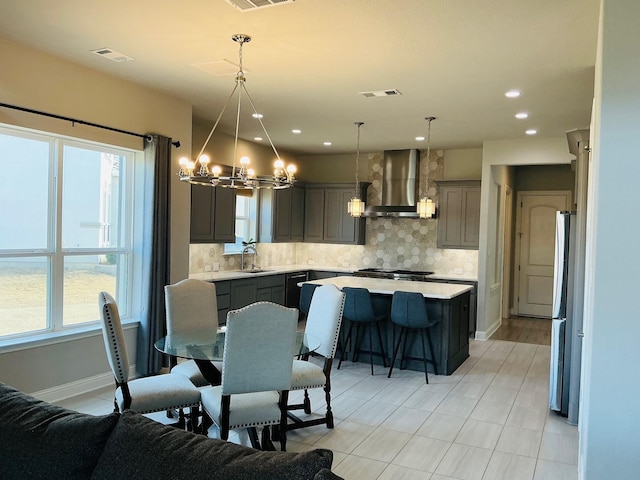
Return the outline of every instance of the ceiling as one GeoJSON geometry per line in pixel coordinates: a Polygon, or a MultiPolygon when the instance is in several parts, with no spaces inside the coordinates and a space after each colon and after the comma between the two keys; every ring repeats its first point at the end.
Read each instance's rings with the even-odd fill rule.
{"type": "MultiPolygon", "coordinates": [[[[356,121],[366,122],[361,131],[361,151],[405,148],[426,148],[414,138],[427,132],[426,116],[436,116],[431,132],[431,147],[441,149],[481,147],[484,140],[525,139],[525,129],[536,129],[539,137],[561,137],[569,130],[588,127],[593,93],[599,0],[303,0],[247,11],[236,9],[225,0],[108,0],[100,2],[69,0],[0,0],[0,36],[173,95],[193,105],[193,115],[212,125],[234,86],[234,74],[216,77],[192,65],[224,59],[238,65],[238,46],[230,37],[242,32],[253,37],[242,52],[248,91],[276,147],[301,154],[347,153],[355,151],[356,121]],[[90,52],[106,46],[135,60],[115,63],[90,52]],[[402,95],[366,98],[358,92],[397,89],[402,95]],[[523,92],[519,98],[509,99],[503,94],[512,88],[523,92]],[[530,117],[519,121],[513,115],[524,110],[530,117]]],[[[241,137],[249,139],[262,133],[257,120],[241,120],[241,137]]],[[[231,133],[235,122],[234,107],[228,109],[219,128],[231,133]]]]}

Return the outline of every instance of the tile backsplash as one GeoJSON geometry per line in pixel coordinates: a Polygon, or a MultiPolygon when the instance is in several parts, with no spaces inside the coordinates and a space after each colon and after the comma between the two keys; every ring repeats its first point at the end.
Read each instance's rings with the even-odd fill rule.
{"type": "MultiPolygon", "coordinates": [[[[294,264],[358,268],[376,267],[427,270],[442,274],[461,274],[471,276],[477,276],[478,250],[436,249],[437,219],[381,218],[366,218],[366,245],[344,245],[297,243],[258,244],[258,265],[264,268],[269,266],[294,264]]],[[[213,244],[205,245],[191,244],[189,273],[202,273],[210,270],[240,270],[240,255],[224,255],[223,245],[213,244]]],[[[420,176],[420,193],[426,193],[438,204],[437,191],[435,180],[442,179],[444,158],[444,151],[430,151],[430,158],[426,159],[426,151],[421,151],[420,176]]],[[[379,204],[381,199],[381,168],[382,154],[370,154],[369,159],[370,186],[368,190],[367,204],[379,204]]]]}

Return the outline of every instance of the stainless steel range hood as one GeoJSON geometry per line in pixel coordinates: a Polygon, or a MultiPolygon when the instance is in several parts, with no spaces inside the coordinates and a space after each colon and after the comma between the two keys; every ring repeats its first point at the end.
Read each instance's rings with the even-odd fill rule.
{"type": "Polygon", "coordinates": [[[418,200],[419,176],[419,150],[415,149],[406,150],[390,150],[384,151],[382,166],[382,200],[380,206],[366,206],[365,217],[397,217],[418,218],[416,205],[418,200]]]}

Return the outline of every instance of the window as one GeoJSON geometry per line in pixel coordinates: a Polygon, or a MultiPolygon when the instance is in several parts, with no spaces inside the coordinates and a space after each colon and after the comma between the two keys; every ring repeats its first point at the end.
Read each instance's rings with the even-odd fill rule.
{"type": "Polygon", "coordinates": [[[5,172],[17,172],[20,176],[4,175],[0,177],[0,301],[0,339],[69,330],[97,322],[98,316],[97,294],[104,289],[117,297],[122,316],[127,315],[129,308],[129,293],[133,235],[133,151],[9,127],[0,127],[0,168],[5,172]]]}
{"type": "Polygon", "coordinates": [[[235,230],[236,242],[232,244],[224,244],[224,254],[240,253],[243,249],[242,242],[256,239],[256,221],[257,193],[250,190],[248,194],[243,191],[238,190],[236,197],[236,217],[235,230]]]}

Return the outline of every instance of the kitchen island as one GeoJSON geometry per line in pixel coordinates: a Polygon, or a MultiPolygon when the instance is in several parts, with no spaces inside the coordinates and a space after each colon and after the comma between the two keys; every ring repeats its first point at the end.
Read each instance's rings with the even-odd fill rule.
{"type": "MultiPolygon", "coordinates": [[[[406,281],[347,276],[339,276],[306,282],[319,285],[332,284],[339,288],[348,287],[367,288],[376,300],[376,305],[381,305],[389,314],[392,296],[395,291],[416,292],[424,295],[429,317],[439,319],[438,323],[431,329],[435,358],[438,365],[438,373],[450,375],[469,357],[469,313],[469,299],[473,286],[446,283],[406,281]]],[[[389,318],[381,324],[385,352],[390,364],[394,344],[399,331],[389,318]]],[[[412,345],[408,345],[409,355],[413,357],[422,357],[421,347],[417,341],[412,345]]],[[[406,361],[406,368],[423,370],[422,362],[414,361],[406,361]]],[[[344,321],[341,329],[342,345],[348,329],[348,322],[344,321]]],[[[373,362],[381,364],[382,360],[376,357],[373,362]]],[[[368,349],[368,345],[364,343],[363,348],[368,349]]],[[[431,365],[429,372],[433,372],[431,365]]]]}

